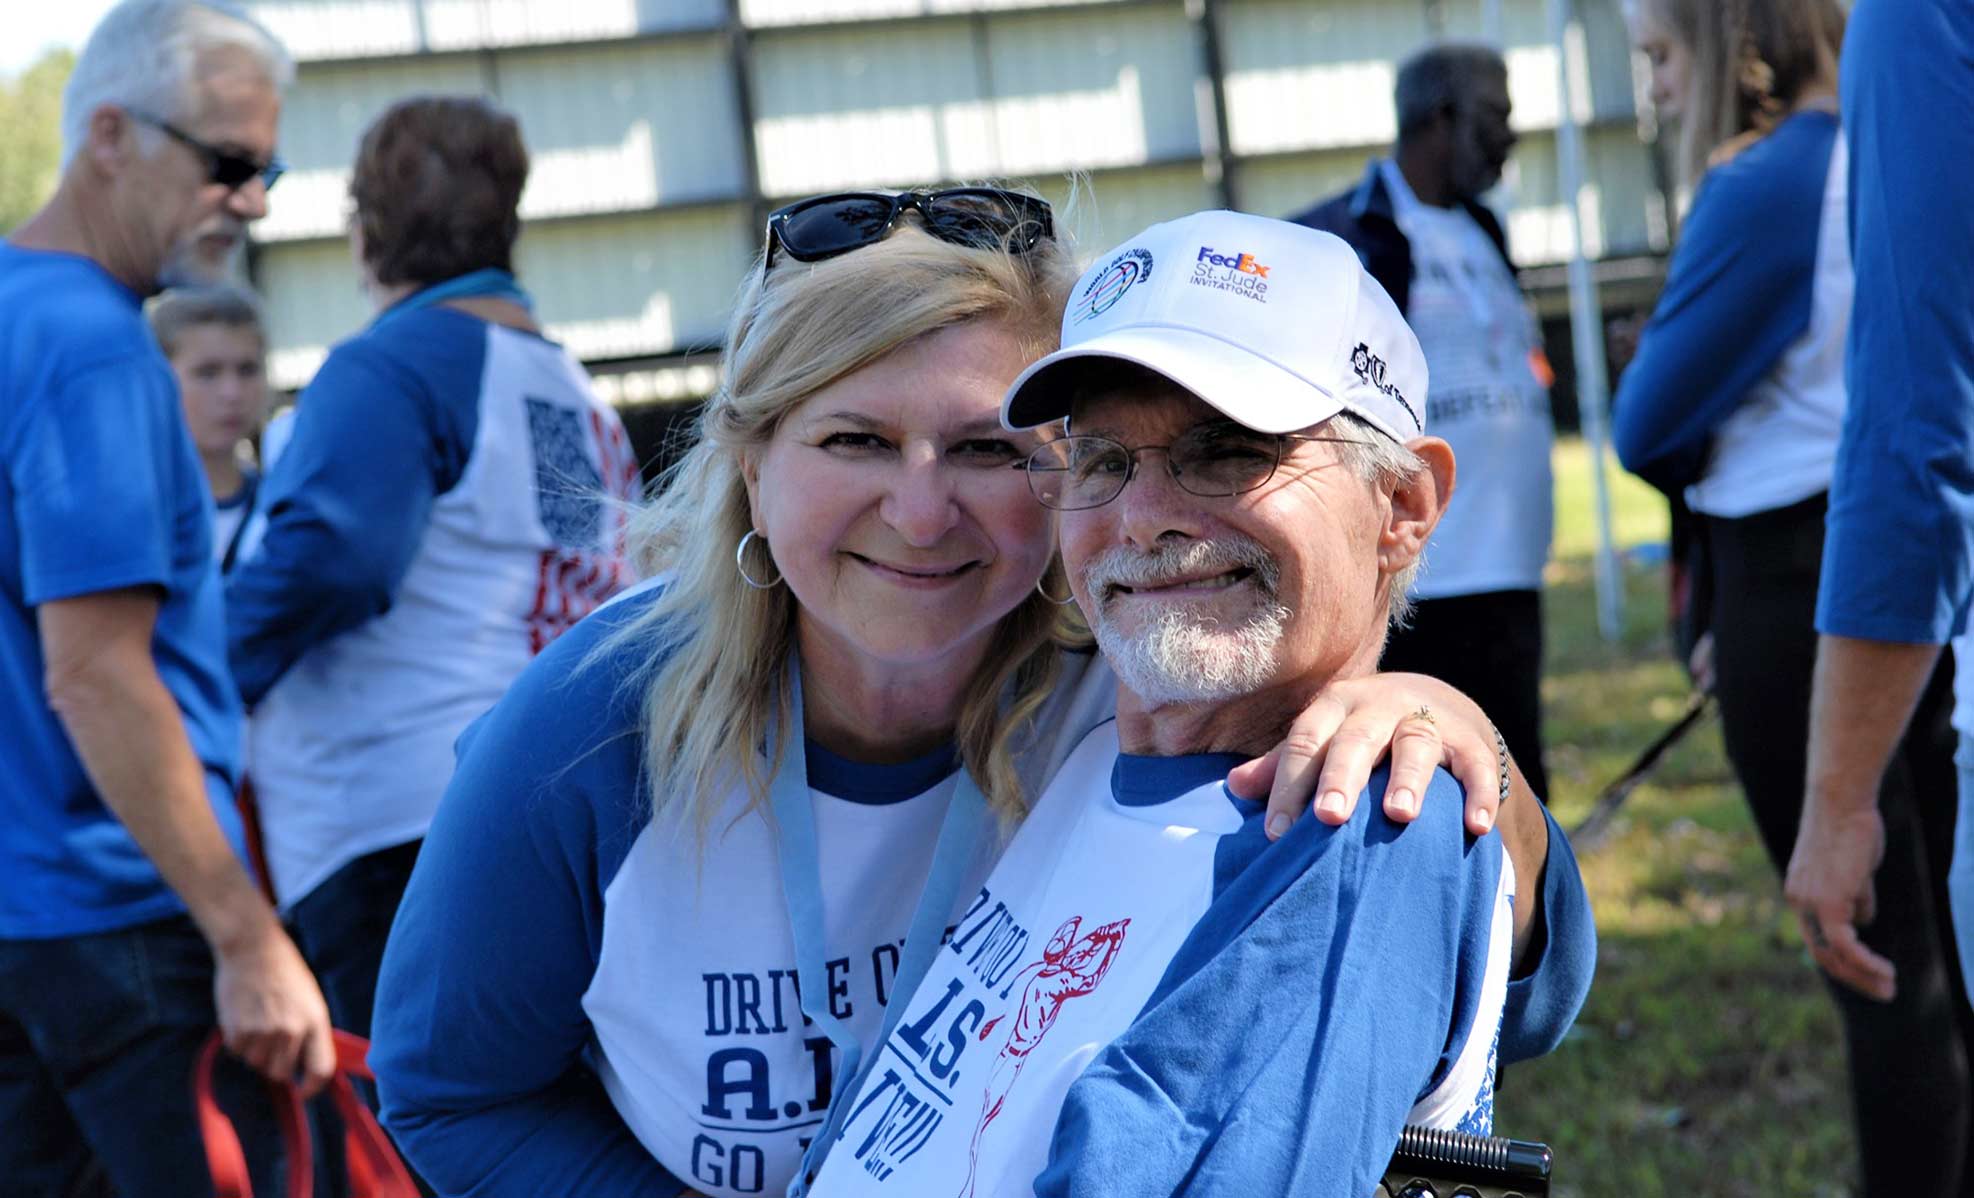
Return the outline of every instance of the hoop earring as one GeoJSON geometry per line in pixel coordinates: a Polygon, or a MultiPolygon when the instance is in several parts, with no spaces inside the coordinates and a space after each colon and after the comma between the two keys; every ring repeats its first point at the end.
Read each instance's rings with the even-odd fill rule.
{"type": "MultiPolygon", "coordinates": [[[[753,589],[764,590],[770,589],[781,584],[783,579],[778,569],[774,578],[766,582],[759,581],[750,574],[745,564],[744,555],[747,544],[759,535],[751,528],[738,543],[735,553],[735,562],[737,570],[744,583],[753,589]]],[[[763,540],[764,548],[767,543],[763,540]]],[[[772,563],[771,550],[770,559],[772,563]]]]}
{"type": "Polygon", "coordinates": [[[1058,599],[1048,594],[1044,588],[1046,576],[1038,580],[1035,589],[1040,596],[1054,605],[1061,606],[1072,604],[1075,600],[1073,589],[1066,598],[1058,599]]]}

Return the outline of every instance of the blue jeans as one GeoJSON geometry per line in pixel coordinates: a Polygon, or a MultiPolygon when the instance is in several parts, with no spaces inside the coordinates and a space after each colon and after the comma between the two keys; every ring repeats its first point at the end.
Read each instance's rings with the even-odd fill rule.
{"type": "Polygon", "coordinates": [[[376,988],[385,944],[422,844],[420,839],[370,853],[344,865],[294,904],[288,913],[288,923],[303,956],[318,977],[335,1027],[366,1038],[370,1035],[376,988]]]}
{"type": "MultiPolygon", "coordinates": [[[[97,1193],[84,1178],[106,1179],[125,1198],[210,1198],[213,1192],[192,1101],[191,1078],[197,1055],[214,1026],[214,965],[208,947],[186,916],[111,932],[49,940],[0,940],[0,1195],[6,1198],[97,1193]]],[[[240,1133],[257,1197],[280,1194],[278,1141],[265,1087],[244,1065],[223,1053],[214,1088],[240,1133]]]]}

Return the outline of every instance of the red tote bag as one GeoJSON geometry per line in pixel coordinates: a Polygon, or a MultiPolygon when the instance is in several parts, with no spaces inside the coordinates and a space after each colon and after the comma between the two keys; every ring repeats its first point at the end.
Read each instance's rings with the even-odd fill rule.
{"type": "MultiPolygon", "coordinates": [[[[350,1198],[418,1198],[419,1191],[394,1148],[366,1104],[355,1093],[350,1078],[374,1080],[366,1062],[368,1041],[338,1030],[333,1033],[337,1070],[327,1089],[344,1125],[350,1198]]],[[[234,1127],[217,1102],[212,1089],[213,1071],[222,1042],[217,1030],[205,1044],[195,1068],[193,1083],[198,1119],[217,1198],[253,1198],[243,1153],[234,1127]]],[[[286,1153],[288,1198],[313,1198],[313,1147],[302,1101],[293,1086],[268,1083],[286,1153]]]]}

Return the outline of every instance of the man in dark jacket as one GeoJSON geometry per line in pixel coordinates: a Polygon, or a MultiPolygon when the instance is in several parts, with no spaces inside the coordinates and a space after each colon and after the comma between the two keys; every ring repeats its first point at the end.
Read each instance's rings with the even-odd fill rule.
{"type": "Polygon", "coordinates": [[[1291,219],[1344,238],[1399,307],[1424,347],[1430,372],[1427,424],[1452,445],[1459,464],[1456,494],[1430,545],[1415,593],[1420,601],[1410,626],[1393,633],[1382,668],[1429,673],[1465,690],[1498,721],[1504,738],[1538,795],[1548,794],[1541,746],[1539,681],[1542,648],[1540,594],[1551,529],[1549,372],[1534,320],[1519,291],[1500,222],[1477,198],[1497,182],[1513,144],[1506,67],[1498,52],[1480,45],[1440,44],[1418,53],[1400,67],[1395,92],[1399,138],[1390,158],[1373,160],[1360,183],[1291,219]]]}

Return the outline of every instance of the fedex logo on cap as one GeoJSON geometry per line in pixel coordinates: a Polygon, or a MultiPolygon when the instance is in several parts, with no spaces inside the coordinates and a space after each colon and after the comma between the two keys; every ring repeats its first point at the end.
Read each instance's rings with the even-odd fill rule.
{"type": "Polygon", "coordinates": [[[1227,255],[1220,254],[1213,247],[1201,246],[1196,262],[1233,269],[1242,273],[1264,278],[1268,276],[1269,270],[1267,266],[1259,264],[1251,254],[1240,252],[1227,255]]]}
{"type": "Polygon", "coordinates": [[[1261,264],[1252,253],[1240,252],[1222,253],[1210,245],[1202,245],[1198,249],[1190,284],[1230,293],[1265,304],[1269,285],[1269,266],[1261,264]]]}

